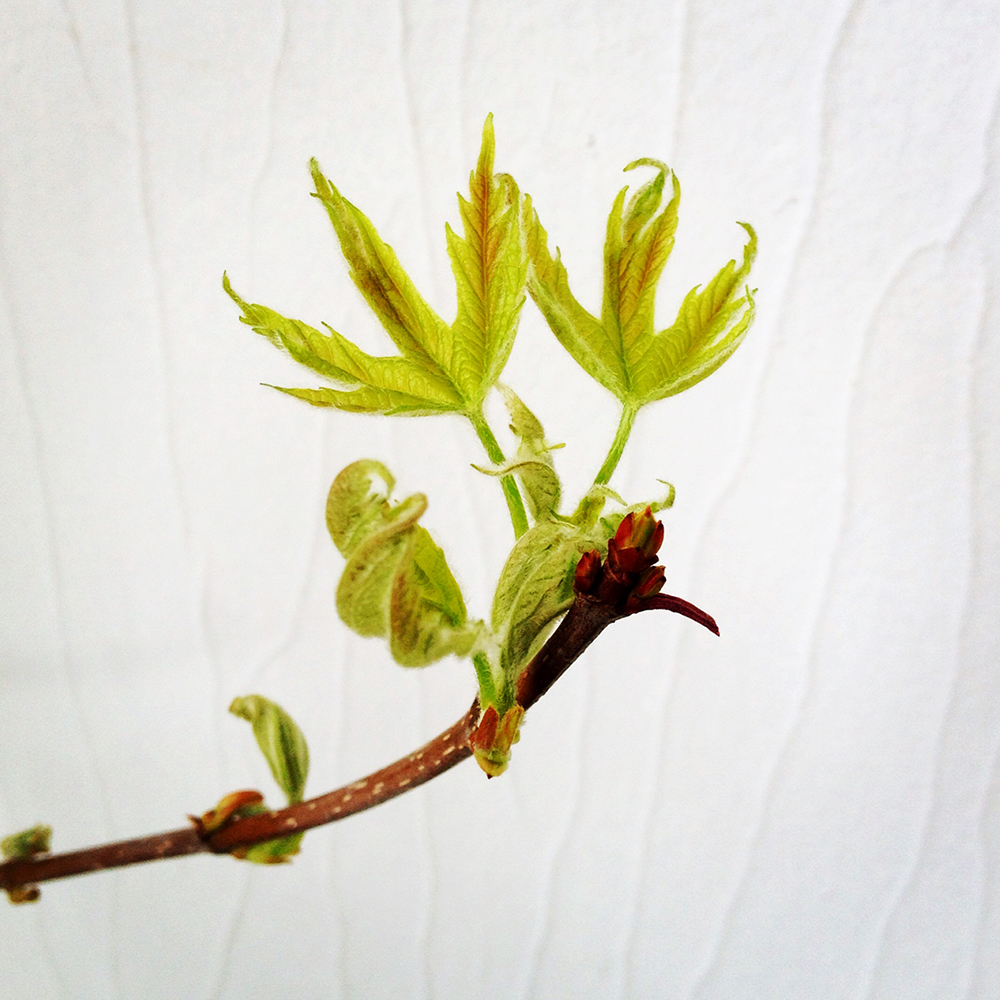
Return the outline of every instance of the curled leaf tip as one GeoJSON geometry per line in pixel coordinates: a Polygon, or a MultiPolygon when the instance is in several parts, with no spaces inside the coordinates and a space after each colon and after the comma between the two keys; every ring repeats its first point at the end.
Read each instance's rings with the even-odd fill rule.
{"type": "Polygon", "coordinates": [[[623,168],[623,172],[627,172],[642,166],[647,166],[658,170],[665,174],[671,172],[671,168],[661,161],[657,159],[648,157],[642,157],[631,162],[623,168]]]}

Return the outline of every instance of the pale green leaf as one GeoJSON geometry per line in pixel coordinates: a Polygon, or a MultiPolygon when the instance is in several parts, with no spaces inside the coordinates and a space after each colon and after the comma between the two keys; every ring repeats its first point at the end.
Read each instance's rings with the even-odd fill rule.
{"type": "Polygon", "coordinates": [[[621,220],[620,231],[612,238],[610,227],[606,249],[606,297],[602,318],[608,328],[617,330],[621,340],[621,350],[630,379],[635,350],[654,330],[654,306],[656,286],[673,246],[678,217],[680,190],[677,180],[673,175],[673,195],[666,207],[660,210],[668,167],[654,160],[638,160],[628,166],[626,170],[645,165],[655,167],[657,172],[652,180],[643,185],[629,201],[621,220]]]}
{"type": "Polygon", "coordinates": [[[475,641],[479,630],[478,624],[468,625],[465,606],[459,589],[448,567],[442,552],[425,529],[419,527],[411,534],[408,550],[401,561],[392,589],[390,607],[390,647],[394,659],[403,666],[422,667],[449,654],[468,655],[475,641]]]}
{"type": "Polygon", "coordinates": [[[620,352],[620,341],[616,342],[601,323],[578,303],[570,290],[566,270],[557,252],[555,259],[550,255],[547,244],[547,235],[536,214],[532,209],[526,236],[531,265],[528,276],[528,290],[556,337],[586,372],[620,398],[627,392],[627,379],[620,352]]]}
{"type": "Polygon", "coordinates": [[[757,239],[754,230],[747,224],[741,223],[749,235],[740,266],[733,260],[727,263],[711,282],[701,292],[697,287],[688,292],[673,326],[647,339],[634,364],[634,393],[641,402],[648,402],[681,392],[709,375],[730,357],[745,337],[754,316],[753,296],[746,284],[756,253],[757,239]]]}
{"type": "Polygon", "coordinates": [[[257,742],[276,781],[288,798],[289,804],[302,801],[309,768],[309,753],[304,734],[288,713],[276,703],[260,695],[249,695],[234,699],[229,708],[230,712],[250,722],[257,742]]]}
{"type": "Polygon", "coordinates": [[[395,485],[394,477],[383,464],[375,460],[363,459],[350,464],[338,474],[329,491],[326,506],[326,522],[332,540],[343,556],[349,557],[361,542],[387,523],[390,512],[388,498],[395,485]]]}
{"type": "Polygon", "coordinates": [[[451,369],[451,333],[448,327],[424,301],[404,271],[391,247],[382,241],[369,219],[342,195],[322,173],[314,158],[310,167],[316,190],[315,195],[325,207],[339,241],[353,280],[393,341],[404,355],[435,373],[445,373],[451,369]]]}
{"type": "Polygon", "coordinates": [[[681,187],[673,174],[671,200],[663,202],[668,167],[656,160],[641,159],[625,167],[653,166],[657,173],[626,202],[627,188],[620,190],[609,215],[604,252],[605,287],[600,322],[585,311],[571,295],[564,266],[548,254],[546,234],[535,213],[527,235],[531,265],[527,286],[557,338],[592,377],[610,389],[633,414],[639,406],[690,387],[716,369],[735,351],[753,321],[753,295],[744,288],[757,247],[752,228],[741,266],[731,262],[702,292],[696,288],[687,296],[673,327],[655,334],[654,311],[656,286],[674,244],[681,187]]]}
{"type": "MultiPolygon", "coordinates": [[[[482,400],[501,373],[511,351],[524,298],[528,259],[523,233],[528,205],[511,177],[493,173],[494,141],[491,115],[485,120],[480,158],[470,180],[470,199],[459,198],[464,237],[447,228],[447,240],[458,289],[458,314],[450,327],[427,304],[404,271],[391,247],[382,240],[371,221],[324,176],[315,160],[310,163],[316,196],[327,210],[352,278],[401,354],[384,358],[368,354],[330,327],[326,333],[238,297],[224,277],[225,289],[243,310],[243,321],[299,362],[338,385],[334,388],[281,388],[284,392],[315,405],[352,411],[398,415],[424,415],[452,411],[464,413],[475,423],[480,419],[482,400]]],[[[516,493],[513,483],[507,481],[504,491],[516,493]]],[[[515,505],[524,521],[519,497],[515,505]]]]}
{"type": "Polygon", "coordinates": [[[347,561],[337,592],[337,611],[346,624],[361,635],[388,638],[394,659],[404,666],[422,666],[451,653],[462,655],[469,653],[482,626],[477,622],[469,622],[463,596],[442,552],[425,529],[417,523],[428,505],[425,497],[418,493],[393,506],[388,498],[395,481],[384,465],[373,460],[361,460],[345,468],[335,479],[327,500],[327,523],[332,539],[347,561]]]}
{"type": "Polygon", "coordinates": [[[453,378],[473,405],[479,404],[506,364],[516,333],[520,311],[525,297],[524,289],[527,270],[527,255],[521,236],[521,197],[516,184],[508,174],[493,174],[494,140],[492,118],[489,114],[484,124],[481,150],[477,166],[470,176],[470,200],[458,196],[464,236],[460,237],[447,225],[446,230],[448,249],[457,286],[458,313],[453,326],[453,378]]]}
{"type": "Polygon", "coordinates": [[[392,589],[402,561],[408,550],[413,527],[426,509],[427,501],[423,494],[416,494],[401,502],[393,511],[394,517],[358,545],[349,558],[337,589],[336,602],[338,613],[345,624],[360,635],[388,637],[390,624],[389,605],[392,589]]]}
{"type": "Polygon", "coordinates": [[[500,666],[509,687],[543,641],[557,618],[568,610],[573,601],[573,573],[583,551],[601,546],[601,536],[564,522],[542,521],[520,538],[510,554],[503,570],[495,593],[492,612],[492,625],[500,644],[500,666]]]}
{"type": "Polygon", "coordinates": [[[319,390],[281,389],[316,405],[332,406],[356,412],[421,413],[461,410],[465,404],[450,381],[419,363],[403,357],[376,357],[366,354],[331,328],[327,335],[297,320],[287,318],[264,306],[246,302],[232,288],[226,276],[223,287],[243,311],[242,321],[291,355],[295,360],[332,381],[355,387],[347,390],[319,390]]]}

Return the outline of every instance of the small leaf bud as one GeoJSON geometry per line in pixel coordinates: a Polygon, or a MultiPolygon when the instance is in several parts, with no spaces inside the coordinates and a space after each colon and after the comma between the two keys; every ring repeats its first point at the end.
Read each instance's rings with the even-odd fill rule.
{"type": "Polygon", "coordinates": [[[585,594],[593,592],[599,583],[601,572],[601,557],[599,551],[595,549],[583,554],[576,567],[574,581],[574,590],[578,593],[585,594]]]}

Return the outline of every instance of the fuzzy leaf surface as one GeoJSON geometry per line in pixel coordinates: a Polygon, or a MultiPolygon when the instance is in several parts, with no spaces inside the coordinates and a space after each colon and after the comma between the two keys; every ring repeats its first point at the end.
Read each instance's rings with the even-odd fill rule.
{"type": "Polygon", "coordinates": [[[418,522],[427,507],[426,497],[417,493],[393,506],[388,499],[395,481],[384,465],[373,460],[361,460],[345,468],[335,479],[327,499],[327,524],[333,541],[348,561],[337,589],[337,611],[344,622],[360,635],[388,638],[394,660],[405,666],[424,666],[448,654],[467,655],[479,635],[481,623],[469,621],[463,597],[441,549],[418,522]]]}
{"type": "Polygon", "coordinates": [[[256,740],[278,785],[284,792],[290,804],[302,801],[309,768],[309,750],[304,734],[288,713],[276,703],[260,695],[249,695],[235,698],[229,707],[230,712],[250,722],[256,740]]]}

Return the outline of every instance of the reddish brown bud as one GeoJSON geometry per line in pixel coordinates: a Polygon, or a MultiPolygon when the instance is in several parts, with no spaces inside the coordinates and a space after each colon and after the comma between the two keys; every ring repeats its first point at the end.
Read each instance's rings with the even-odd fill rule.
{"type": "Polygon", "coordinates": [[[627,545],[616,544],[616,538],[611,538],[608,545],[608,566],[611,572],[619,576],[638,573],[649,567],[650,561],[640,550],[627,545]]]}
{"type": "Polygon", "coordinates": [[[201,837],[205,837],[219,830],[226,825],[233,819],[239,816],[242,810],[249,806],[256,806],[264,803],[263,795],[257,790],[241,790],[227,794],[221,799],[214,809],[210,810],[198,817],[189,814],[188,818],[195,827],[201,837]]]}
{"type": "Polygon", "coordinates": [[[631,546],[633,525],[634,520],[633,513],[629,512],[622,520],[616,532],[613,540],[618,547],[631,546]]]}
{"type": "Polygon", "coordinates": [[[662,523],[656,519],[652,512],[651,507],[647,506],[640,514],[629,512],[623,519],[609,547],[609,558],[614,549],[619,568],[628,572],[636,572],[654,562],[664,537],[664,529],[662,523]]]}
{"type": "Polygon", "coordinates": [[[650,597],[660,592],[665,583],[665,572],[663,566],[653,566],[646,571],[633,589],[631,597],[641,599],[650,597]]]}
{"type": "Polygon", "coordinates": [[[489,705],[484,712],[476,729],[470,738],[470,745],[475,749],[485,750],[491,747],[494,742],[499,721],[499,715],[494,705],[489,705]]]}
{"type": "Polygon", "coordinates": [[[524,708],[516,704],[506,710],[502,719],[493,705],[487,707],[477,728],[470,738],[470,745],[480,766],[490,779],[504,772],[510,759],[510,747],[519,740],[519,726],[524,713],[524,708]]]}
{"type": "Polygon", "coordinates": [[[582,554],[575,571],[574,586],[575,592],[584,594],[593,592],[599,582],[601,571],[601,557],[599,551],[595,549],[582,554]]]}

